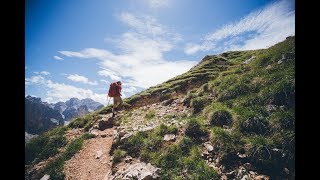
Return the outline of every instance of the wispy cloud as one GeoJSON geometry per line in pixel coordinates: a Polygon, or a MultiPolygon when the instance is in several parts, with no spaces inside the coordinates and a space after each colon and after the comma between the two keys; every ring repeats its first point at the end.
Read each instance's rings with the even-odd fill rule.
{"type": "Polygon", "coordinates": [[[99,84],[95,81],[91,81],[93,82],[89,81],[89,80],[88,78],[77,74],[71,74],[69,75],[68,75],[67,79],[68,79],[75,82],[80,82],[86,84],[92,85],[96,85],[99,84]]]}
{"type": "Polygon", "coordinates": [[[292,1],[288,0],[281,0],[268,5],[261,9],[255,11],[244,17],[237,22],[227,24],[215,31],[206,35],[200,43],[188,43],[185,48],[185,54],[193,54],[199,51],[206,51],[213,50],[217,52],[221,51],[232,50],[241,50],[256,49],[265,48],[272,45],[284,40],[288,36],[295,34],[295,11],[292,7],[292,1]]]}
{"type": "Polygon", "coordinates": [[[106,83],[104,84],[109,84],[110,82],[103,79],[102,79],[99,81],[106,83]]]}
{"type": "Polygon", "coordinates": [[[145,0],[151,8],[165,7],[169,6],[169,0],[145,0]]]}
{"type": "Polygon", "coordinates": [[[35,71],[34,74],[44,75],[47,76],[45,75],[50,75],[50,72],[44,71],[40,71],[42,72],[35,71]]]}
{"type": "Polygon", "coordinates": [[[54,56],[54,59],[57,60],[62,60],[64,59],[58,56],[54,56]]]}
{"type": "Polygon", "coordinates": [[[50,73],[46,71],[41,71],[40,74],[45,75],[50,75],[50,73]]]}
{"type": "Polygon", "coordinates": [[[116,54],[105,49],[87,48],[79,52],[69,51],[58,51],[62,54],[69,57],[88,58],[95,58],[100,60],[99,65],[101,69],[98,73],[100,75],[109,78],[111,81],[116,80],[121,80],[133,87],[146,88],[155,85],[175,76],[187,71],[198,62],[194,61],[181,60],[175,61],[169,61],[164,58],[164,53],[172,50],[177,42],[181,39],[179,35],[166,27],[157,22],[154,18],[147,16],[139,17],[129,13],[122,13],[118,18],[132,29],[124,33],[118,38],[113,39],[112,42],[121,50],[116,54]]]}

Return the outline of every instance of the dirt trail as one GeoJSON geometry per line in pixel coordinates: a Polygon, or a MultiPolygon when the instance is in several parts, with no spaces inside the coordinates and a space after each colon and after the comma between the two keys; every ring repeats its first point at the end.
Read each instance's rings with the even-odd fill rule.
{"type": "Polygon", "coordinates": [[[113,132],[114,128],[109,128],[99,132],[98,136],[94,138],[86,140],[82,149],[69,160],[65,162],[64,171],[66,176],[65,179],[70,180],[99,180],[108,179],[108,173],[110,173],[111,169],[110,157],[109,152],[111,148],[113,139],[113,132]],[[101,153],[102,151],[102,155],[98,158],[96,158],[97,154],[101,153]]]}
{"type": "MultiPolygon", "coordinates": [[[[90,130],[91,134],[95,134],[97,137],[86,140],[82,149],[69,160],[66,162],[64,167],[65,179],[70,180],[106,180],[110,179],[112,170],[112,164],[110,160],[111,157],[109,153],[110,152],[114,136],[113,132],[118,134],[119,128],[114,127],[105,129],[101,131],[97,128],[90,130]],[[102,152],[102,155],[96,159],[96,155],[102,152]]],[[[189,115],[189,109],[181,105],[177,100],[168,105],[163,105],[158,103],[135,109],[126,114],[127,123],[120,125],[121,129],[126,130],[123,132],[132,133],[142,130],[146,127],[151,129],[161,124],[161,122],[168,121],[167,123],[175,123],[179,124],[180,122],[171,119],[174,117],[179,117],[185,115],[189,115]],[[153,112],[154,116],[151,120],[146,120],[146,114],[151,112],[153,112]],[[170,115],[173,117],[165,117],[170,115]]],[[[67,139],[71,140],[83,133],[83,129],[79,129],[68,132],[67,139]]],[[[97,126],[100,121],[108,121],[111,117],[111,113],[106,115],[100,115],[101,119],[95,123],[97,126]]],[[[120,110],[114,119],[118,119],[122,117],[124,112],[120,110]]],[[[119,165],[116,169],[124,168],[119,165]]]]}

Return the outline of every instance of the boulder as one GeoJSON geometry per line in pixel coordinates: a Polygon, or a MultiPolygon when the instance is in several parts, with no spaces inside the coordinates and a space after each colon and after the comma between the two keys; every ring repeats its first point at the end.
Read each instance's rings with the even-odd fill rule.
{"type": "Polygon", "coordinates": [[[175,134],[165,134],[164,137],[164,139],[162,140],[167,141],[175,141],[176,137],[175,134]]]}
{"type": "Polygon", "coordinates": [[[111,176],[110,180],[111,179],[129,179],[146,180],[159,179],[159,171],[160,169],[153,166],[149,163],[147,164],[144,162],[136,162],[138,163],[131,164],[126,168],[124,170],[120,170],[114,173],[114,176],[111,176]]]}
{"type": "Polygon", "coordinates": [[[105,120],[100,120],[98,123],[98,129],[102,131],[108,128],[111,128],[112,127],[114,122],[112,121],[115,119],[111,118],[109,118],[105,120]]]}
{"type": "Polygon", "coordinates": [[[40,180],[49,180],[50,179],[50,175],[45,174],[40,180]]]}
{"type": "Polygon", "coordinates": [[[214,148],[213,147],[209,142],[205,142],[204,145],[207,150],[209,153],[213,151],[214,148]]]}
{"type": "Polygon", "coordinates": [[[98,159],[103,155],[103,152],[100,150],[96,152],[95,158],[98,159]]]}

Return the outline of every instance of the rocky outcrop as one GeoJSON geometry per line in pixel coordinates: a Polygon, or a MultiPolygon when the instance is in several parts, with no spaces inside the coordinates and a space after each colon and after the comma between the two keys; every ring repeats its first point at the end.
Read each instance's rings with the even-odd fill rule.
{"type": "Polygon", "coordinates": [[[153,166],[149,163],[147,164],[144,162],[139,162],[131,164],[126,168],[127,169],[117,171],[114,176],[111,176],[110,178],[111,180],[122,179],[131,179],[146,180],[159,179],[159,175],[160,169],[153,166]]]}
{"type": "Polygon", "coordinates": [[[164,137],[164,139],[162,140],[167,141],[175,141],[176,137],[176,135],[174,134],[165,134],[164,137]]]}

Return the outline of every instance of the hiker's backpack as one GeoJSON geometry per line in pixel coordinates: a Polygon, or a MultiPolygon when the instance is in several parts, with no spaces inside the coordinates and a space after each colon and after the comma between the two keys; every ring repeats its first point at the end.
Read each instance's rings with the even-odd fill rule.
{"type": "Polygon", "coordinates": [[[110,85],[108,93],[109,98],[110,97],[114,97],[120,94],[119,92],[119,88],[117,86],[116,82],[112,82],[110,85]]]}

